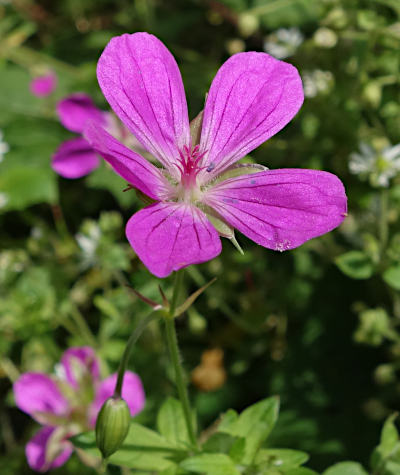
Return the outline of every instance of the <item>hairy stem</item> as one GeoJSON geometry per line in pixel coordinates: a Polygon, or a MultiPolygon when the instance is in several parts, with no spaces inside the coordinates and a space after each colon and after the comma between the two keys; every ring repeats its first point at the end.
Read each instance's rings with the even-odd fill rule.
{"type": "Polygon", "coordinates": [[[191,443],[194,448],[198,447],[196,435],[194,430],[192,414],[184,375],[184,371],[181,362],[177,338],[174,315],[177,304],[177,300],[181,287],[183,275],[183,271],[181,270],[176,273],[173,294],[169,310],[169,316],[165,318],[166,334],[171,361],[174,368],[175,376],[175,381],[179,397],[183,410],[189,438],[191,443]]]}

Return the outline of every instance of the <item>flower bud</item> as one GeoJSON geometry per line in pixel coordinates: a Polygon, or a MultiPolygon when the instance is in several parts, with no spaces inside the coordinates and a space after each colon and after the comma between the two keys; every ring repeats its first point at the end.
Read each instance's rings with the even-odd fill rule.
{"type": "Polygon", "coordinates": [[[111,397],[106,400],[101,409],[97,418],[95,431],[96,433],[96,444],[105,459],[107,458],[119,449],[124,441],[128,433],[130,424],[130,413],[129,408],[125,401],[118,397],[111,397]]]}

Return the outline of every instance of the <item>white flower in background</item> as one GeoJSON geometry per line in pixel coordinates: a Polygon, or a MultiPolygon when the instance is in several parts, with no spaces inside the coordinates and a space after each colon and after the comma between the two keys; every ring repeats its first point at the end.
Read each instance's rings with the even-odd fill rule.
{"type": "Polygon", "coordinates": [[[288,29],[282,28],[267,36],[264,42],[264,51],[279,59],[283,59],[293,55],[304,40],[304,36],[298,28],[293,27],[288,29]]]}
{"type": "Polygon", "coordinates": [[[390,179],[396,176],[400,171],[400,143],[394,146],[387,147],[380,151],[365,143],[361,143],[359,147],[359,152],[352,153],[350,156],[349,168],[351,173],[359,175],[361,179],[368,179],[373,186],[384,187],[388,187],[390,179]]]}
{"type": "Polygon", "coordinates": [[[323,48],[331,48],[335,46],[337,42],[337,37],[336,33],[332,30],[328,28],[324,27],[320,27],[315,33],[313,38],[316,45],[323,48]]]}
{"type": "Polygon", "coordinates": [[[302,75],[305,96],[311,98],[315,97],[321,93],[327,93],[331,88],[333,84],[334,80],[333,74],[329,71],[323,71],[318,69],[313,71],[305,71],[302,75]]]}
{"type": "Polygon", "coordinates": [[[83,266],[89,266],[95,262],[96,258],[96,252],[101,236],[101,231],[99,226],[95,222],[91,222],[87,224],[84,234],[83,232],[77,234],[76,237],[78,244],[82,251],[83,257],[83,266]]]}
{"type": "Polygon", "coordinates": [[[0,129],[0,162],[2,162],[5,154],[9,151],[9,145],[5,142],[3,140],[3,133],[0,129]]]}
{"type": "Polygon", "coordinates": [[[0,209],[4,208],[8,202],[8,197],[5,192],[0,192],[0,209]]]}

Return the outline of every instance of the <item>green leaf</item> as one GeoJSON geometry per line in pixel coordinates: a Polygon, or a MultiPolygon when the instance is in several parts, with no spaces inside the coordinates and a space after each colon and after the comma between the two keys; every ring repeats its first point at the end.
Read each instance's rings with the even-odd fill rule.
{"type": "Polygon", "coordinates": [[[302,467],[297,467],[299,468],[290,469],[284,472],[285,475],[318,475],[317,472],[314,471],[310,469],[302,467]]]}
{"type": "Polygon", "coordinates": [[[357,342],[366,343],[376,346],[380,345],[385,338],[395,338],[393,334],[393,330],[391,327],[391,322],[389,316],[383,308],[376,308],[374,309],[370,308],[362,311],[359,315],[360,323],[354,335],[354,337],[357,342]]]}
{"type": "MultiPolygon", "coordinates": [[[[129,432],[121,448],[113,455],[109,459],[110,463],[120,466],[142,470],[150,470],[161,471],[176,466],[175,460],[177,463],[184,457],[185,452],[181,450],[177,450],[169,441],[156,432],[149,429],[132,421],[129,432]]],[[[77,436],[72,439],[74,444],[89,454],[100,457],[100,453],[96,446],[94,432],[92,431],[77,436]]]]}
{"type": "Polygon", "coordinates": [[[322,475],[369,475],[364,469],[360,463],[354,462],[342,462],[337,464],[336,464],[324,471],[322,475]]]}
{"type": "Polygon", "coordinates": [[[31,78],[27,72],[21,68],[4,63],[0,68],[0,86],[2,93],[0,96],[0,124],[2,127],[4,122],[8,122],[11,116],[19,115],[26,116],[35,116],[40,117],[43,113],[43,101],[37,98],[30,93],[28,85],[31,78]]]}
{"type": "Polygon", "coordinates": [[[57,195],[56,176],[50,167],[46,169],[24,167],[9,169],[1,173],[0,178],[0,194],[5,202],[0,206],[2,211],[17,210],[21,210],[29,206],[43,202],[51,203],[55,203],[57,199],[57,195]]]}
{"type": "Polygon", "coordinates": [[[229,434],[230,429],[237,421],[239,416],[238,415],[236,411],[232,409],[229,409],[222,417],[221,421],[219,424],[218,428],[218,432],[227,433],[229,434]]]}
{"type": "Polygon", "coordinates": [[[400,265],[396,265],[398,266],[392,266],[387,269],[383,274],[383,278],[386,283],[390,286],[396,290],[400,290],[400,265]]]}
{"type": "Polygon", "coordinates": [[[399,475],[400,473],[400,463],[389,460],[385,465],[385,469],[383,473],[383,475],[399,475]]]}
{"type": "Polygon", "coordinates": [[[354,279],[367,279],[372,276],[374,269],[372,261],[370,259],[363,251],[350,251],[339,256],[335,260],[336,264],[343,273],[350,277],[354,279]]]}
{"type": "Polygon", "coordinates": [[[280,470],[289,469],[295,468],[307,462],[309,458],[308,454],[304,452],[294,450],[286,449],[261,449],[258,453],[255,460],[256,465],[266,466],[280,470]]]}
{"type": "Polygon", "coordinates": [[[394,422],[397,417],[397,413],[390,416],[385,422],[382,430],[381,437],[380,446],[384,455],[388,455],[392,452],[396,445],[399,440],[399,434],[395,425],[394,422]]]}
{"type": "Polygon", "coordinates": [[[242,463],[247,464],[251,463],[261,444],[269,435],[277,420],[279,409],[279,401],[276,397],[271,397],[255,404],[247,408],[238,416],[231,410],[225,415],[218,428],[218,432],[224,432],[237,437],[244,437],[246,444],[244,455],[241,460],[242,463]]]}
{"type": "Polygon", "coordinates": [[[220,475],[240,475],[240,472],[236,468],[234,463],[226,454],[203,454],[201,455],[192,457],[181,462],[180,466],[185,469],[197,473],[202,473],[213,475],[217,474],[220,475]]]}
{"type": "Polygon", "coordinates": [[[217,433],[212,434],[212,435],[202,446],[202,451],[210,453],[224,453],[228,454],[232,447],[236,443],[234,442],[240,439],[225,433],[217,433]]]}
{"type": "Polygon", "coordinates": [[[157,421],[157,426],[160,433],[162,435],[175,446],[185,447],[189,444],[190,446],[190,441],[185,421],[184,414],[181,402],[174,398],[170,397],[163,404],[158,412],[157,421]]]}
{"type": "Polygon", "coordinates": [[[393,461],[393,458],[399,458],[393,462],[400,462],[400,446],[399,434],[395,425],[394,422],[397,417],[397,413],[393,414],[386,420],[382,429],[380,443],[373,452],[371,458],[371,465],[374,470],[380,469],[384,466],[387,466],[388,462],[393,461]]]}

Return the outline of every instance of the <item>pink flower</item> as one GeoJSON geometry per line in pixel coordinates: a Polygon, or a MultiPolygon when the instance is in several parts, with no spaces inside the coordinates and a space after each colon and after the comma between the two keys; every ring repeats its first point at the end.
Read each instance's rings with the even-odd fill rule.
{"type": "Polygon", "coordinates": [[[50,72],[44,75],[34,78],[30,83],[30,90],[32,94],[38,97],[45,97],[51,94],[55,90],[57,83],[57,78],[54,72],[50,72]]]}
{"type": "MultiPolygon", "coordinates": [[[[111,397],[114,391],[116,382],[116,374],[101,381],[99,363],[92,348],[88,347],[74,347],[65,351],[61,359],[57,376],[49,376],[45,374],[29,372],[22,374],[13,387],[16,404],[20,409],[28,414],[43,426],[26,445],[26,454],[29,465],[32,469],[42,472],[58,467],[66,462],[73,451],[73,445],[67,438],[77,434],[94,428],[97,415],[101,407],[107,398],[111,397]]],[[[129,407],[132,417],[144,408],[145,398],[144,392],[140,378],[128,370],[125,374],[122,395],[129,407]]]]}
{"type": "Polygon", "coordinates": [[[236,165],[238,161],[280,130],[295,116],[303,101],[302,82],[295,67],[263,53],[252,52],[235,54],[221,67],[213,81],[205,105],[199,145],[191,137],[187,107],[181,75],[173,56],[157,38],[145,32],[112,38],[98,61],[97,74],[102,91],[115,113],[149,153],[159,161],[161,167],[155,167],[140,155],[126,147],[92,120],[85,128],[85,136],[92,146],[130,184],[153,199],[154,203],[133,215],[126,226],[127,239],[139,257],[152,273],[159,277],[165,277],[175,270],[212,259],[221,252],[220,235],[233,238],[233,227],[263,246],[280,251],[295,248],[310,239],[334,229],[344,220],[347,201],[343,185],[337,177],[327,172],[299,169],[268,170],[261,166],[236,165]]]}
{"type": "Polygon", "coordinates": [[[99,157],[88,142],[82,136],[84,125],[88,119],[97,121],[105,127],[107,123],[107,113],[100,110],[88,95],[81,93],[75,93],[58,102],[57,107],[57,112],[63,126],[70,131],[80,134],[78,137],[64,141],[59,147],[52,158],[52,167],[54,171],[65,178],[74,179],[82,177],[88,174],[99,166],[99,157]]]}
{"type": "Polygon", "coordinates": [[[130,139],[131,135],[127,132],[125,128],[112,113],[103,111],[96,106],[90,96],[83,93],[74,93],[59,101],[57,105],[57,111],[61,124],[69,131],[79,134],[79,136],[65,141],[61,144],[55,153],[52,158],[52,167],[54,171],[65,178],[72,179],[80,178],[87,175],[99,166],[99,157],[91,145],[84,139],[82,135],[86,122],[90,120],[95,121],[109,132],[116,136],[125,143],[127,143],[132,146],[138,146],[137,142],[130,139]]]}

